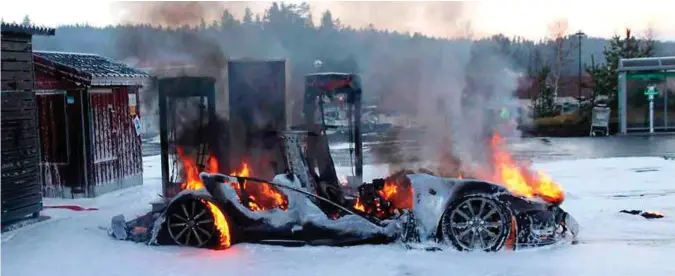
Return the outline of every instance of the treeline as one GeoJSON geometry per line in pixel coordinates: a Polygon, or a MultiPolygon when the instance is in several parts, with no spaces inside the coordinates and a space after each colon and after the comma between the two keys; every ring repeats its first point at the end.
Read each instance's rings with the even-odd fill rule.
{"type": "MultiPolygon", "coordinates": [[[[328,11],[320,15],[320,23],[314,25],[308,4],[273,3],[263,14],[254,14],[247,8],[242,19],[238,19],[225,9],[220,19],[194,26],[121,25],[98,28],[85,25],[59,26],[54,37],[34,37],[34,49],[46,50],[96,53],[140,67],[166,62],[195,64],[206,67],[217,67],[228,58],[288,58],[292,65],[293,87],[299,88],[299,78],[316,70],[313,66],[315,60],[322,60],[324,71],[347,71],[361,73],[366,81],[367,100],[383,102],[389,97],[398,97],[396,108],[403,108],[409,99],[420,95],[420,91],[455,85],[460,86],[470,72],[482,72],[480,68],[495,67],[536,78],[542,70],[553,70],[556,76],[576,76],[578,72],[578,38],[564,29],[551,34],[550,38],[534,41],[518,37],[509,37],[499,34],[484,38],[463,37],[450,39],[429,37],[418,33],[411,34],[378,29],[371,27],[357,29],[344,25],[328,11]],[[484,60],[477,71],[470,65],[477,55],[489,55],[497,58],[484,60]]],[[[610,40],[584,36],[581,45],[581,61],[586,65],[602,63],[605,59],[603,52],[610,40]]],[[[664,42],[656,44],[653,55],[675,55],[675,43],[664,42]]]]}

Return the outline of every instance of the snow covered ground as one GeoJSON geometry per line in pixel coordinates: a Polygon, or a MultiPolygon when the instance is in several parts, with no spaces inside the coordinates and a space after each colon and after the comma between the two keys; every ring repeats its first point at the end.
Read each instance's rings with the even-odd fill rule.
{"type": "MultiPolygon", "coordinates": [[[[563,207],[575,217],[581,226],[580,245],[566,245],[512,252],[484,253],[465,253],[446,250],[439,252],[409,251],[398,245],[376,246],[360,246],[345,248],[313,247],[290,248],[258,245],[236,245],[225,252],[168,246],[154,247],[110,238],[104,229],[108,227],[112,216],[122,213],[128,219],[149,211],[149,202],[156,199],[161,187],[158,156],[145,157],[145,184],[92,199],[45,199],[45,205],[74,204],[86,207],[97,207],[99,211],[79,212],[49,208],[42,213],[52,218],[2,234],[2,275],[126,275],[296,275],[382,275],[655,275],[675,275],[675,267],[672,263],[675,253],[675,184],[674,180],[675,162],[658,158],[625,158],[563,161],[535,164],[545,170],[561,183],[567,194],[563,207]],[[618,213],[623,209],[637,209],[659,211],[665,214],[667,218],[656,220],[647,220],[642,217],[618,213]]],[[[374,176],[385,174],[376,167],[368,167],[369,173],[374,176]]]]}

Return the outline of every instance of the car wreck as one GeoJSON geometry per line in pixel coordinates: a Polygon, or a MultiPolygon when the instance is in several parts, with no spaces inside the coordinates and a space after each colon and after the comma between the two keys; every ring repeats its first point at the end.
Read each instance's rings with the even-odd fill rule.
{"type": "Polygon", "coordinates": [[[246,165],[239,172],[223,173],[214,168],[202,169],[187,162],[182,190],[163,205],[143,216],[127,222],[120,216],[113,218],[110,234],[116,238],[158,245],[176,245],[218,249],[225,249],[237,243],[256,243],[295,246],[311,245],[342,246],[365,244],[384,244],[400,242],[413,248],[415,244],[432,244],[445,245],[461,251],[495,251],[549,245],[565,240],[574,240],[579,230],[576,221],[559,206],[563,200],[562,191],[548,179],[513,168],[501,168],[501,174],[516,169],[520,178],[512,186],[485,180],[490,177],[442,177],[425,170],[404,170],[386,178],[363,180],[362,146],[360,129],[361,85],[358,75],[342,73],[320,73],[307,76],[303,125],[276,135],[281,140],[285,171],[268,180],[252,177],[246,165]],[[324,103],[336,102],[344,106],[352,121],[348,125],[353,156],[353,176],[344,180],[338,176],[326,134],[329,128],[324,119],[324,103]]]}

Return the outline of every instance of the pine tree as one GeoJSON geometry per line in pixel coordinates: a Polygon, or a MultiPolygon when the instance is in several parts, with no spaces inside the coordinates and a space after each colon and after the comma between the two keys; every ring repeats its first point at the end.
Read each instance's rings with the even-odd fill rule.
{"type": "Polygon", "coordinates": [[[321,22],[319,28],[323,30],[331,30],[335,29],[335,23],[332,16],[331,12],[328,10],[326,10],[323,14],[321,20],[321,22]]]}
{"type": "MultiPolygon", "coordinates": [[[[236,27],[239,23],[234,17],[228,10],[224,10],[221,16],[220,21],[220,25],[222,29],[230,29],[236,27]]],[[[246,19],[246,14],[245,12],[244,19],[245,21],[246,19]]],[[[250,11],[247,7],[246,11],[250,12],[250,11]]],[[[248,16],[250,17],[250,13],[248,16]]]]}
{"type": "Polygon", "coordinates": [[[31,21],[29,16],[27,15],[25,15],[22,21],[22,24],[25,25],[31,25],[32,22],[31,21]]]}
{"type": "Polygon", "coordinates": [[[549,82],[551,70],[548,65],[544,65],[539,73],[537,79],[537,83],[538,95],[535,101],[535,107],[536,117],[545,117],[552,116],[554,112],[555,106],[555,92],[553,88],[549,82]]]}
{"type": "Polygon", "coordinates": [[[621,58],[633,58],[650,57],[654,54],[656,45],[654,40],[650,37],[643,39],[638,39],[631,34],[631,30],[627,28],[625,38],[616,35],[610,40],[608,45],[604,48],[603,53],[605,57],[605,64],[597,65],[593,61],[591,66],[586,66],[586,71],[593,79],[594,96],[600,95],[604,95],[608,97],[610,101],[612,109],[616,109],[618,104],[617,98],[618,88],[618,72],[619,62],[621,58]]]}
{"type": "MultiPolygon", "coordinates": [[[[253,23],[253,14],[250,8],[246,6],[242,20],[242,23],[245,24],[249,24],[253,23]]],[[[260,20],[255,20],[258,21],[260,20]]]]}

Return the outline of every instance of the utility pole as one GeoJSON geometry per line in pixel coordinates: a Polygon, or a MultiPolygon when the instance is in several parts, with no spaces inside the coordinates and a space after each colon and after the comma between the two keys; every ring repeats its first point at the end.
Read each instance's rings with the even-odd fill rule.
{"type": "Polygon", "coordinates": [[[583,73],[582,68],[582,39],[586,34],[580,30],[574,35],[578,37],[578,98],[581,99],[582,93],[582,77],[583,73]]]}

